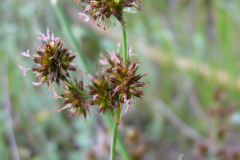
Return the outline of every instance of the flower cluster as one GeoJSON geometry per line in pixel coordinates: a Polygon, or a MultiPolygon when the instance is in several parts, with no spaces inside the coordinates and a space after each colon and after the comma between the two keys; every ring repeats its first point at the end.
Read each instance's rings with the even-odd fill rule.
{"type": "Polygon", "coordinates": [[[90,90],[90,95],[93,95],[93,99],[92,99],[90,104],[93,105],[99,105],[98,109],[97,110],[97,114],[101,113],[102,111],[104,115],[107,111],[112,112],[114,111],[112,110],[117,108],[117,104],[118,98],[117,96],[112,96],[113,90],[113,86],[112,84],[105,75],[102,75],[98,78],[96,78],[91,75],[89,75],[89,76],[92,81],[91,81],[89,86],[88,87],[90,90]]]}
{"type": "MultiPolygon", "coordinates": [[[[42,47],[36,44],[40,50],[33,49],[38,54],[31,57],[28,50],[22,53],[23,56],[32,58],[37,66],[32,69],[36,75],[36,77],[39,82],[33,82],[34,85],[38,85],[47,83],[48,87],[54,82],[59,86],[62,80],[64,87],[64,93],[58,96],[53,87],[54,97],[57,98],[64,98],[62,103],[66,106],[59,110],[60,111],[67,108],[71,108],[69,116],[79,115],[83,115],[85,120],[88,113],[90,117],[90,112],[89,105],[98,105],[97,114],[102,112],[104,115],[108,112],[114,113],[115,109],[122,109],[122,105],[126,102],[127,106],[125,113],[129,107],[130,109],[131,99],[135,97],[141,98],[143,92],[139,89],[148,84],[139,80],[147,74],[141,75],[136,74],[140,60],[129,61],[128,59],[126,64],[123,63],[123,59],[114,51],[108,51],[110,57],[102,53],[100,55],[101,59],[98,61],[104,65],[101,74],[95,77],[89,74],[90,82],[88,86],[84,87],[82,77],[80,81],[75,80],[73,83],[68,79],[69,75],[68,70],[79,71],[71,63],[76,56],[77,55],[69,56],[74,50],[67,50],[71,47],[63,47],[64,38],[57,42],[58,38],[54,38],[53,33],[50,38],[49,30],[47,27],[47,36],[46,36],[40,32],[36,32],[42,35],[39,39],[43,40],[42,43],[42,47]]],[[[130,48],[128,52],[128,57],[131,56],[136,55],[132,53],[132,48],[130,48]]],[[[18,67],[23,70],[25,75],[28,70],[21,66],[18,67]]],[[[121,47],[119,43],[117,47],[121,47]]]]}
{"type": "MultiPolygon", "coordinates": [[[[115,158],[115,151],[117,127],[119,123],[121,111],[123,103],[127,103],[127,108],[125,112],[130,108],[131,98],[137,97],[141,98],[143,93],[139,88],[148,84],[139,80],[147,74],[141,75],[136,74],[138,68],[139,62],[138,60],[131,61],[127,60],[127,56],[132,56],[132,48],[129,49],[128,55],[127,55],[126,44],[125,20],[123,16],[123,10],[125,9],[129,12],[136,12],[129,9],[133,8],[140,10],[139,4],[141,0],[74,0],[86,3],[88,5],[83,8],[84,12],[80,13],[80,17],[84,16],[86,22],[90,19],[85,13],[88,13],[93,16],[94,22],[99,18],[98,26],[101,27],[100,22],[104,19],[104,31],[106,28],[107,19],[111,19],[115,23],[111,18],[113,16],[121,23],[123,31],[124,55],[123,54],[124,60],[117,54],[113,50],[112,52],[108,51],[111,56],[110,58],[102,53],[99,62],[104,65],[102,72],[95,77],[90,74],[88,75],[91,81],[88,86],[84,86],[82,76],[79,82],[76,78],[74,82],[70,76],[69,71],[78,71],[71,62],[75,59],[76,55],[70,56],[70,54],[75,50],[67,50],[71,47],[63,47],[64,39],[59,40],[61,41],[55,42],[60,38],[55,38],[53,33],[50,37],[49,29],[47,27],[47,33],[46,37],[43,33],[37,31],[42,37],[37,38],[42,40],[42,47],[36,44],[39,50],[33,49],[38,54],[31,57],[28,50],[22,53],[23,56],[32,58],[37,66],[32,69],[36,75],[37,82],[33,82],[34,85],[40,85],[46,83],[50,87],[52,83],[57,84],[59,89],[61,84],[64,89],[64,93],[59,96],[53,87],[54,98],[62,98],[65,106],[58,111],[61,111],[70,107],[70,116],[78,115],[83,115],[86,122],[87,118],[87,114],[91,117],[89,106],[94,105],[98,106],[96,115],[102,112],[104,116],[108,112],[110,112],[114,118],[112,145],[110,160],[115,158]]],[[[29,69],[25,69],[23,66],[19,65],[19,68],[23,70],[24,77],[29,69]]]]}
{"type": "MultiPolygon", "coordinates": [[[[123,61],[118,54],[113,51],[112,52],[108,51],[111,56],[111,58],[102,53],[100,55],[102,59],[99,60],[100,63],[105,65],[103,70],[101,74],[94,78],[91,74],[88,75],[90,79],[90,84],[85,87],[89,90],[84,89],[83,81],[78,82],[75,79],[75,86],[83,92],[88,94],[92,96],[92,98],[85,97],[69,84],[65,84],[65,90],[61,97],[64,98],[63,104],[67,105],[58,111],[72,107],[70,111],[70,116],[77,115],[84,115],[85,121],[87,113],[90,115],[89,105],[97,105],[98,107],[96,115],[102,112],[105,116],[106,112],[114,113],[114,109],[121,109],[123,103],[127,104],[126,112],[129,107],[130,109],[131,98],[137,97],[141,98],[143,93],[139,88],[148,84],[139,80],[143,77],[148,74],[141,75],[137,75],[136,72],[139,64],[139,60],[128,61],[126,67],[123,63],[123,61]],[[120,108],[118,108],[118,104],[120,104],[120,108]],[[110,67],[105,67],[108,65],[110,67]]],[[[128,55],[135,55],[131,53],[132,49],[130,49],[128,55]]]]}
{"type": "MultiPolygon", "coordinates": [[[[108,67],[103,70],[107,73],[109,81],[112,83],[112,92],[111,97],[114,97],[119,96],[121,104],[126,103],[128,108],[124,111],[126,112],[129,107],[130,109],[131,98],[137,97],[140,98],[143,94],[143,93],[140,89],[140,88],[148,84],[139,80],[143,77],[147,75],[148,74],[141,75],[137,75],[136,72],[138,68],[139,62],[139,60],[135,60],[131,61],[128,60],[126,65],[124,65],[123,60],[115,51],[109,52],[111,51],[108,51],[111,56],[111,58],[110,58],[102,53],[100,55],[102,59],[100,61],[103,65],[109,64],[109,67],[108,67]]],[[[130,48],[128,55],[130,56],[135,55],[131,53],[132,49],[130,48]]]]}
{"type": "Polygon", "coordinates": [[[89,13],[93,16],[94,22],[94,24],[96,20],[99,16],[99,23],[96,25],[100,26],[101,19],[102,20],[104,20],[104,29],[106,29],[106,21],[107,19],[111,19],[112,21],[111,16],[117,17],[118,22],[119,20],[124,28],[123,21],[125,22],[125,20],[123,16],[123,10],[130,12],[129,8],[133,7],[138,10],[141,10],[141,8],[139,4],[140,2],[140,0],[90,0],[74,0],[77,1],[88,3],[86,7],[83,7],[84,12],[82,13],[80,13],[80,17],[85,16],[85,13],[89,13]]]}
{"type": "MultiPolygon", "coordinates": [[[[36,33],[39,33],[42,37],[37,38],[42,40],[42,47],[40,47],[37,43],[36,46],[40,49],[38,50],[34,49],[34,50],[37,54],[38,55],[33,55],[33,57],[30,56],[29,51],[28,49],[27,52],[22,52],[22,55],[26,57],[31,57],[35,63],[36,67],[31,68],[34,72],[36,75],[36,79],[40,82],[33,82],[34,85],[40,85],[46,83],[50,86],[52,82],[55,82],[59,87],[60,85],[60,81],[64,81],[66,77],[70,77],[68,71],[77,71],[76,67],[74,67],[71,63],[76,56],[77,55],[70,56],[70,54],[75,50],[67,50],[72,47],[71,46],[67,47],[63,47],[63,42],[64,44],[65,39],[61,39],[59,42],[55,42],[60,38],[55,38],[53,33],[50,38],[49,29],[49,28],[47,28],[47,33],[46,37],[43,33],[39,32],[36,33]]],[[[19,68],[21,68],[24,72],[24,76],[25,76],[28,69],[26,69],[20,65],[19,64],[19,68]]]]}
{"type": "MultiPolygon", "coordinates": [[[[85,122],[86,120],[87,113],[88,113],[90,117],[90,114],[89,105],[86,97],[85,97],[74,89],[73,87],[68,84],[66,84],[64,88],[65,88],[64,92],[65,93],[60,96],[64,98],[63,104],[65,104],[67,105],[58,111],[62,111],[64,109],[72,107],[70,111],[70,116],[74,116],[75,114],[79,116],[80,115],[84,115],[85,122]]],[[[84,87],[82,77],[81,80],[78,82],[76,79],[74,85],[79,89],[83,91],[84,93],[84,87]]]]}
{"type": "Polygon", "coordinates": [[[57,44],[56,40],[60,38],[54,38],[54,34],[52,34],[50,39],[49,29],[47,27],[47,36],[46,36],[40,32],[37,32],[43,36],[38,38],[43,40],[42,43],[43,47],[40,47],[40,46],[36,44],[39,48],[38,52],[35,48],[34,50],[37,54],[38,55],[34,55],[33,61],[38,65],[32,69],[36,75],[37,80],[40,80],[41,85],[42,84],[46,82],[49,87],[53,81],[58,85],[60,85],[60,80],[64,81],[66,77],[70,77],[69,76],[68,70],[76,71],[76,67],[75,67],[71,64],[72,60],[76,57],[76,55],[70,56],[70,54],[74,51],[72,50],[68,50],[71,46],[67,47],[63,47],[63,42],[64,44],[65,39],[61,39],[57,44]]]}

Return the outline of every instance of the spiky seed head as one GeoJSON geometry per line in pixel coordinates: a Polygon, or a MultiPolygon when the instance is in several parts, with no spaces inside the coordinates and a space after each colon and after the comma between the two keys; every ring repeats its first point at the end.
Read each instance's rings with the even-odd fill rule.
{"type": "Polygon", "coordinates": [[[126,65],[124,65],[123,60],[120,56],[113,51],[112,52],[108,51],[111,56],[111,58],[110,58],[102,53],[101,54],[100,56],[108,63],[110,67],[105,68],[105,72],[107,72],[108,73],[110,82],[115,86],[111,95],[111,97],[114,97],[120,95],[120,102],[122,103],[126,103],[127,105],[127,110],[130,106],[132,96],[133,97],[137,97],[142,98],[140,97],[144,94],[143,93],[140,89],[142,87],[149,84],[145,82],[140,81],[141,78],[147,75],[148,74],[141,75],[137,75],[136,73],[138,68],[139,62],[139,60],[135,60],[131,61],[128,60],[126,65]]]}
{"type": "MultiPolygon", "coordinates": [[[[84,11],[83,13],[80,13],[80,17],[85,16],[86,16],[85,13],[89,13],[93,16],[94,22],[94,24],[98,17],[99,19],[99,23],[97,24],[100,28],[101,27],[100,23],[102,19],[104,22],[104,29],[106,29],[106,21],[107,19],[111,19],[111,16],[114,16],[119,21],[122,23],[123,27],[125,27],[123,23],[125,20],[123,16],[123,10],[126,9],[127,9],[128,12],[130,7],[131,9],[132,7],[140,11],[141,10],[140,3],[141,0],[90,0],[74,0],[77,1],[83,2],[87,3],[87,6],[83,7],[84,11]]],[[[133,12],[130,11],[132,14],[133,12]]]]}
{"type": "MultiPolygon", "coordinates": [[[[60,96],[64,98],[63,104],[65,104],[67,105],[58,111],[68,108],[72,107],[71,108],[69,115],[71,116],[78,115],[83,115],[86,122],[86,117],[88,113],[90,117],[90,112],[88,103],[89,103],[87,98],[83,96],[83,95],[79,93],[73,88],[70,85],[66,84],[64,88],[64,94],[63,94],[60,96]]],[[[78,82],[75,78],[74,85],[77,87],[81,90],[84,91],[84,87],[82,77],[81,80],[78,82]]]]}
{"type": "Polygon", "coordinates": [[[69,77],[69,73],[68,72],[69,70],[76,71],[76,67],[74,67],[71,63],[76,56],[77,55],[70,56],[70,54],[75,50],[70,50],[68,49],[72,47],[71,46],[67,47],[63,47],[63,43],[65,42],[65,39],[62,39],[58,42],[57,43],[58,38],[54,38],[54,37],[53,33],[50,38],[49,30],[47,27],[47,36],[46,36],[40,32],[36,32],[43,36],[41,37],[37,38],[42,40],[42,47],[36,44],[38,46],[39,50],[34,49],[34,50],[37,54],[38,55],[34,55],[33,61],[35,62],[37,66],[33,68],[32,69],[36,75],[36,79],[42,84],[47,83],[49,87],[53,81],[59,86],[60,85],[60,81],[64,81],[65,77],[69,77]]]}
{"type": "Polygon", "coordinates": [[[98,105],[97,113],[96,115],[100,113],[101,111],[105,116],[105,114],[107,111],[111,112],[116,108],[116,103],[118,99],[116,96],[111,96],[113,92],[113,88],[115,88],[115,86],[107,79],[109,78],[104,75],[100,75],[99,77],[94,77],[90,75],[89,76],[91,80],[90,85],[87,87],[90,89],[89,94],[92,95],[93,95],[93,99],[90,102],[91,105],[98,105]]]}

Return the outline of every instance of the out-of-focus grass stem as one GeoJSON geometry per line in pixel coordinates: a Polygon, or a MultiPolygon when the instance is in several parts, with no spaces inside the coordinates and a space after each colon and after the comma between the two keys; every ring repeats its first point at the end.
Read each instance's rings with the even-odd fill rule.
{"type": "Polygon", "coordinates": [[[57,0],[51,0],[52,5],[54,9],[60,23],[64,33],[69,39],[70,43],[71,44],[75,47],[78,53],[80,64],[82,70],[88,72],[86,73],[90,73],[90,71],[86,64],[86,61],[84,61],[84,58],[80,48],[79,49],[79,45],[78,45],[76,40],[73,35],[71,30],[70,27],[69,23],[60,5],[59,5],[57,0]]]}
{"type": "MultiPolygon", "coordinates": [[[[11,154],[11,159],[14,160],[20,160],[18,150],[16,141],[13,129],[12,122],[11,109],[9,95],[8,75],[8,67],[6,70],[6,75],[4,79],[5,79],[6,87],[4,92],[6,97],[3,99],[5,99],[3,104],[4,118],[6,126],[7,132],[7,138],[11,154]]],[[[7,58],[7,64],[8,62],[8,56],[7,58]]],[[[6,65],[4,66],[9,66],[7,65],[6,65]]]]}

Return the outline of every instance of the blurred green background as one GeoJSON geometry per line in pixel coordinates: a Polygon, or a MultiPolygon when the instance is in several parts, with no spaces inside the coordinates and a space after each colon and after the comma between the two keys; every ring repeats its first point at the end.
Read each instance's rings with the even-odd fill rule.
{"type": "MultiPolygon", "coordinates": [[[[235,150],[240,154],[240,136],[239,132],[240,124],[239,99],[240,87],[240,37],[240,0],[141,0],[142,11],[136,14],[124,13],[127,24],[128,47],[133,46],[133,53],[137,53],[140,61],[138,74],[148,74],[143,80],[151,83],[149,87],[144,87],[144,101],[134,98],[131,108],[127,113],[123,113],[119,127],[119,132],[132,159],[141,160],[177,160],[180,154],[184,154],[183,160],[207,159],[211,160],[220,159],[218,155],[218,149],[235,150]],[[226,110],[233,106],[226,116],[212,118],[208,113],[212,106],[219,109],[226,110]],[[199,144],[206,141],[211,148],[206,157],[199,155],[199,144]],[[218,129],[223,123],[226,129],[223,140],[218,137],[218,129]]],[[[56,37],[66,38],[65,46],[73,45],[61,22],[58,17],[58,12],[50,2],[46,0],[31,1],[27,0],[2,0],[0,7],[0,98],[0,160],[14,159],[51,160],[80,160],[93,159],[104,160],[108,159],[111,129],[109,131],[101,115],[89,117],[87,124],[82,117],[69,117],[67,111],[57,112],[61,107],[61,99],[55,100],[51,89],[46,90],[46,86],[33,86],[32,82],[36,81],[30,70],[25,77],[17,65],[22,65],[26,68],[32,68],[34,64],[31,59],[20,55],[30,48],[30,55],[34,54],[35,43],[39,43],[37,31],[45,33],[47,26],[56,37]]],[[[106,50],[117,50],[116,44],[121,40],[121,25],[115,20],[117,24],[115,28],[110,21],[106,31],[94,25],[92,21],[84,22],[83,18],[79,19],[78,12],[82,12],[82,3],[60,0],[59,4],[67,20],[71,30],[84,56],[84,60],[94,76],[96,69],[96,63],[100,69],[98,61],[100,50],[106,53],[106,50]]],[[[78,60],[75,60],[81,71],[81,65],[78,60]]],[[[84,84],[88,84],[87,77],[84,84]]],[[[95,112],[96,106],[91,108],[95,112]]],[[[117,159],[121,159],[118,154],[117,159]]]]}

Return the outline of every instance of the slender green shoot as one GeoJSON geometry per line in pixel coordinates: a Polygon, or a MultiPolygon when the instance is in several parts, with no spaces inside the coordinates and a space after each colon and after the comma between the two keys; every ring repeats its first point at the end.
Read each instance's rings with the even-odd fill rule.
{"type": "Polygon", "coordinates": [[[66,84],[67,83],[79,93],[83,95],[84,96],[88,97],[89,98],[93,98],[91,97],[93,96],[89,95],[83,91],[81,90],[73,84],[66,78],[65,79],[66,84]]]}
{"type": "MultiPolygon", "coordinates": [[[[126,150],[122,140],[120,136],[118,134],[117,136],[117,143],[116,141],[117,145],[117,151],[118,149],[120,155],[122,159],[123,160],[131,160],[131,159],[128,154],[126,150]]],[[[113,128],[112,115],[110,113],[106,113],[106,115],[104,117],[105,121],[107,122],[108,128],[113,128]]]]}
{"type": "Polygon", "coordinates": [[[110,154],[110,160],[115,160],[115,151],[117,139],[117,135],[118,131],[117,128],[118,130],[118,125],[119,123],[121,110],[120,105],[120,101],[118,104],[118,108],[115,113],[114,117],[114,121],[112,133],[111,147],[110,154]]]}
{"type": "Polygon", "coordinates": [[[123,62],[125,66],[127,63],[127,57],[128,59],[127,50],[127,45],[126,30],[125,23],[126,22],[122,21],[122,25],[123,23],[122,28],[123,43],[123,62]]]}

